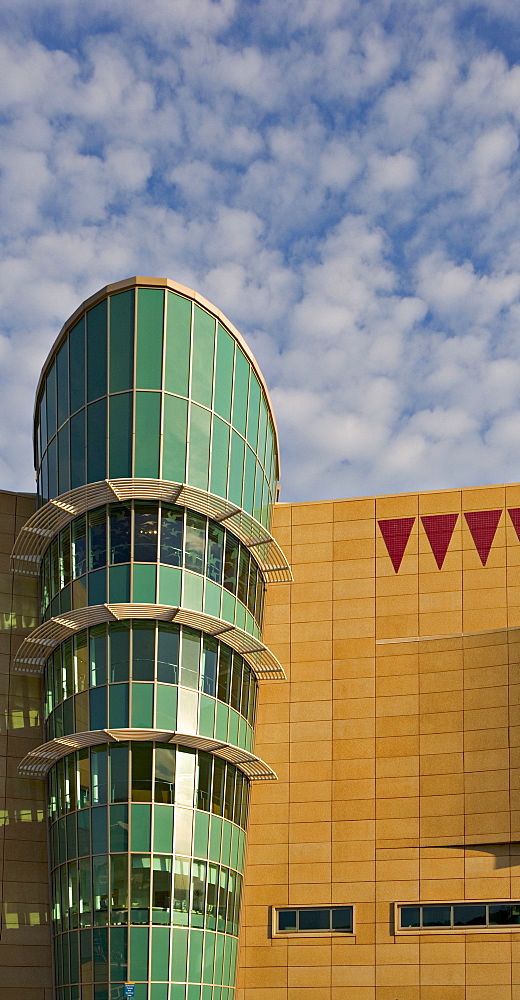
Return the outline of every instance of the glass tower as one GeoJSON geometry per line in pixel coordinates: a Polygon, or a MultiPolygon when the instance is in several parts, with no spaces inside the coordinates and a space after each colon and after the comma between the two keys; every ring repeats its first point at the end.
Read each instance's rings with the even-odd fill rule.
{"type": "Polygon", "coordinates": [[[287,561],[269,531],[279,472],[277,436],[270,402],[258,366],[239,334],[216,308],[188,289],[162,279],[134,278],[105,288],[83,304],[65,324],[43,368],[36,399],[34,439],[39,506],[18,537],[12,557],[16,570],[39,575],[41,620],[17,652],[15,669],[41,675],[46,741],[23,759],[19,772],[47,780],[55,1000],[122,1000],[129,982],[137,1000],[233,1000],[249,800],[251,781],[276,778],[271,768],[253,754],[258,680],[284,678],[282,667],[261,641],[265,583],[291,579],[287,561]]]}

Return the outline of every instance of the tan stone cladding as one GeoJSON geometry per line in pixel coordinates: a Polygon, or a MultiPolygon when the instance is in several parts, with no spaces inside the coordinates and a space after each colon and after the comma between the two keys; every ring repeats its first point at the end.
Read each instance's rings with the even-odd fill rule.
{"type": "Polygon", "coordinates": [[[280,781],[253,789],[237,1000],[488,1000],[520,1000],[520,928],[428,929],[399,932],[395,903],[520,900],[520,543],[511,511],[520,508],[520,485],[513,485],[314,503],[277,505],[273,532],[292,564],[294,583],[269,588],[264,638],[290,677],[286,684],[267,683],[262,690],[255,751],[276,770],[280,781]],[[272,934],[272,907],[354,906],[354,934],[272,934]],[[396,572],[378,521],[414,519],[396,572]],[[446,553],[435,556],[423,518],[451,514],[446,553]],[[489,549],[474,534],[487,519],[466,517],[469,512],[503,512],[490,518],[493,537],[489,549]]]}

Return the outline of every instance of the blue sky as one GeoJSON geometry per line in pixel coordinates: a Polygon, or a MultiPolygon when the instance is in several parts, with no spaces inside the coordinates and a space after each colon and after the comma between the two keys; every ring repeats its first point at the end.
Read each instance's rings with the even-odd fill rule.
{"type": "Polygon", "coordinates": [[[520,120],[520,14],[516,0],[283,0],[89,0],[3,0],[0,16],[0,383],[0,488],[33,489],[31,429],[33,398],[40,366],[63,321],[84,298],[109,281],[135,274],[167,276],[194,288],[218,305],[245,336],[264,371],[276,410],[282,445],[282,500],[314,499],[520,480],[520,186],[518,135],[520,120]]]}

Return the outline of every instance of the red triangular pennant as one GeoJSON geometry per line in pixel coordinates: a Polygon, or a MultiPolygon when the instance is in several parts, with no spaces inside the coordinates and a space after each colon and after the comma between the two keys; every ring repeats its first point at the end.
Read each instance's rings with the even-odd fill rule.
{"type": "Polygon", "coordinates": [[[487,511],[466,512],[465,517],[474,542],[480,557],[482,564],[486,565],[487,560],[502,512],[501,510],[485,510],[487,511]]]}
{"type": "Polygon", "coordinates": [[[421,516],[421,520],[430,544],[431,548],[439,569],[441,569],[450,543],[458,516],[457,512],[452,514],[430,515],[421,516]]]}
{"type": "Polygon", "coordinates": [[[410,535],[413,526],[415,521],[415,517],[379,520],[377,521],[387,548],[395,572],[398,572],[410,535]]]}
{"type": "Polygon", "coordinates": [[[517,535],[517,536],[520,541],[520,508],[514,508],[512,509],[508,509],[509,514],[517,535]]]}

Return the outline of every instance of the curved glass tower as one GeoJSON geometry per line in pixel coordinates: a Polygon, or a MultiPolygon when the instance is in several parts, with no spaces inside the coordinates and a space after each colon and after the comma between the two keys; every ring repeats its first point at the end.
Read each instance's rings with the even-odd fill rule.
{"type": "Polygon", "coordinates": [[[18,571],[39,574],[41,621],[17,653],[16,670],[42,675],[46,743],[27,755],[19,771],[47,779],[56,1000],[122,1000],[128,982],[137,1000],[229,1000],[233,999],[250,782],[276,778],[270,767],[254,755],[254,731],[259,679],[284,677],[282,667],[261,641],[265,583],[290,579],[290,568],[269,530],[278,477],[278,444],[272,410],[259,368],[238,333],[219,311],[192,291],[162,279],[134,278],[103,289],[80,307],[63,328],[45,364],[37,391],[34,434],[39,508],[19,534],[12,559],[18,571]]]}

